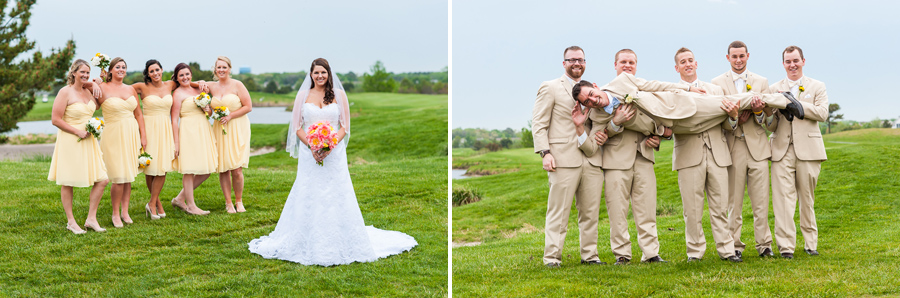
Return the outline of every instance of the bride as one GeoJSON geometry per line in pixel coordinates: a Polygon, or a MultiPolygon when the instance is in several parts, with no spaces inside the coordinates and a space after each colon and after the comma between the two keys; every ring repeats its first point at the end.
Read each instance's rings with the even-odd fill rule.
{"type": "Polygon", "coordinates": [[[415,239],[401,232],[381,230],[370,226],[365,226],[349,174],[346,152],[350,131],[349,106],[346,95],[338,78],[332,72],[327,60],[320,58],[312,62],[309,77],[303,83],[296,96],[286,147],[291,156],[298,159],[297,175],[277,225],[271,234],[252,240],[249,244],[249,250],[268,259],[275,258],[310,265],[330,266],[355,262],[369,262],[406,251],[417,245],[415,239]],[[306,139],[308,126],[326,120],[337,132],[337,145],[331,150],[320,154],[309,149],[306,139]],[[323,162],[322,167],[316,162],[323,162]]]}

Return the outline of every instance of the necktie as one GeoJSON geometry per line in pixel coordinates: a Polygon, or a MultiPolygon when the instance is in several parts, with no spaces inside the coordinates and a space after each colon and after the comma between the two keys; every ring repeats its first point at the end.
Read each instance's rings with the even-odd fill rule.
{"type": "Polygon", "coordinates": [[[740,79],[744,79],[742,80],[747,81],[747,74],[745,73],[742,74],[734,76],[734,81],[736,81],[740,79]]]}
{"type": "Polygon", "coordinates": [[[605,108],[604,106],[604,111],[605,111],[609,114],[613,114],[613,113],[615,109],[620,103],[620,102],[617,98],[613,96],[609,96],[610,100],[610,102],[605,108]]]}

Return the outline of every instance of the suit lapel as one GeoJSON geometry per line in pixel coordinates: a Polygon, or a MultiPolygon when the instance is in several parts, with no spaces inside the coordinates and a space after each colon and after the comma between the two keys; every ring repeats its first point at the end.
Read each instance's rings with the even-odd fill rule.
{"type": "Polygon", "coordinates": [[[568,78],[564,74],[564,76],[560,78],[560,82],[565,90],[570,99],[571,97],[572,99],[572,91],[573,85],[568,78]]]}
{"type": "Polygon", "coordinates": [[[735,89],[734,82],[733,74],[730,70],[728,73],[727,71],[728,82],[732,82],[729,84],[726,83],[727,86],[725,87],[728,88],[729,92],[729,94],[735,94],[739,93],[739,91],[735,89]]]}

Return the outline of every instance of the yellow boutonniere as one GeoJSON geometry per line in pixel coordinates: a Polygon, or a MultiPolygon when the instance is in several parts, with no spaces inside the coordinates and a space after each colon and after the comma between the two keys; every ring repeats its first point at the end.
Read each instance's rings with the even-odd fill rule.
{"type": "Polygon", "coordinates": [[[751,91],[752,88],[750,84],[746,84],[746,91],[751,91]]]}
{"type": "Polygon", "coordinates": [[[805,89],[802,85],[800,86],[799,87],[799,92],[801,93],[805,91],[805,89]]]}

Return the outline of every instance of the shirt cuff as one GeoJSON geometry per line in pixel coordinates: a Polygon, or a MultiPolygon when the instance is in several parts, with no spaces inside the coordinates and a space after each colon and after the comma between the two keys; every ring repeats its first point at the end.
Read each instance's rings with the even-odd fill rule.
{"type": "Polygon", "coordinates": [[[756,119],[759,124],[763,124],[766,118],[765,113],[760,113],[759,115],[755,115],[756,119]]]}
{"type": "Polygon", "coordinates": [[[736,120],[732,120],[730,116],[729,117],[728,115],[727,120],[732,129],[734,129],[736,128],[737,122],[736,120]]]}
{"type": "Polygon", "coordinates": [[[586,141],[588,136],[587,133],[588,132],[583,132],[580,136],[579,135],[577,139],[578,141],[578,145],[579,147],[586,141]]]}
{"type": "Polygon", "coordinates": [[[611,120],[609,123],[611,128],[616,132],[620,132],[622,131],[622,127],[620,126],[615,124],[614,121],[611,120]]]}

